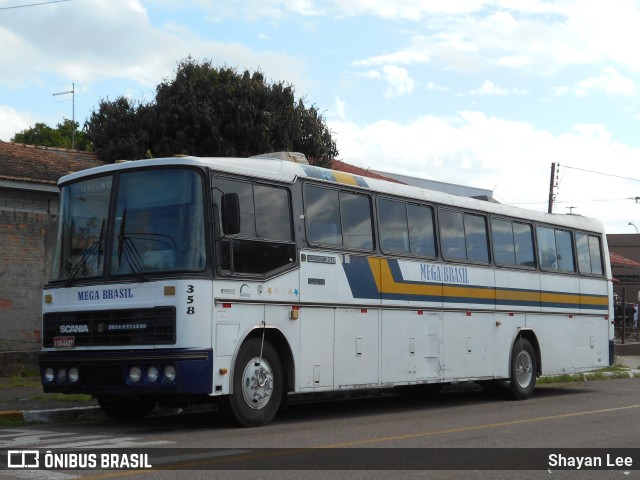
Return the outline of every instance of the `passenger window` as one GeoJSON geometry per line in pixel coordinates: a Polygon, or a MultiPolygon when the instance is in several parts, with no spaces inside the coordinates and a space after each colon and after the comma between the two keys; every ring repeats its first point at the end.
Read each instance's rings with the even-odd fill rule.
{"type": "Polygon", "coordinates": [[[254,190],[255,196],[256,237],[275,240],[292,241],[291,221],[289,203],[289,196],[287,190],[280,188],[274,188],[260,185],[256,185],[254,190]]]}
{"type": "Polygon", "coordinates": [[[488,263],[489,261],[486,220],[484,216],[469,214],[464,213],[464,218],[465,234],[467,254],[467,260],[475,262],[488,263]]]}
{"type": "Polygon", "coordinates": [[[218,264],[221,270],[234,274],[264,275],[272,271],[280,269],[296,262],[296,248],[293,242],[290,195],[286,188],[259,184],[218,177],[214,179],[216,206],[221,204],[222,193],[238,193],[240,208],[240,232],[236,235],[220,236],[218,244],[218,264]]]}
{"type": "Polygon", "coordinates": [[[497,265],[516,265],[515,245],[513,231],[512,222],[505,220],[497,220],[495,219],[491,221],[494,259],[497,265]]]}
{"type": "Polygon", "coordinates": [[[410,249],[412,254],[416,255],[434,257],[436,256],[434,218],[433,211],[431,207],[412,204],[407,204],[407,211],[409,226],[410,249]]]}
{"type": "Polygon", "coordinates": [[[378,215],[380,236],[381,248],[384,253],[397,254],[410,254],[409,233],[407,223],[406,203],[384,199],[380,199],[378,203],[378,215]]]}
{"type": "Polygon", "coordinates": [[[575,269],[572,240],[571,232],[562,230],[556,230],[555,232],[558,260],[558,270],[565,272],[574,272],[575,269]]]}
{"type": "Polygon", "coordinates": [[[355,194],[348,192],[340,192],[340,202],[343,236],[343,245],[347,247],[371,250],[373,247],[373,236],[370,198],[367,195],[355,194]]]}
{"type": "Polygon", "coordinates": [[[466,260],[466,246],[465,242],[463,213],[449,210],[440,210],[439,222],[440,230],[442,254],[445,259],[452,260],[466,260]]]}
{"type": "Polygon", "coordinates": [[[531,225],[500,219],[493,219],[491,223],[493,244],[494,259],[497,265],[512,266],[535,267],[535,261],[533,247],[532,229],[531,225]]]}
{"type": "Polygon", "coordinates": [[[602,275],[602,265],[600,245],[600,239],[595,236],[582,233],[576,233],[576,240],[578,264],[580,273],[587,274],[602,275]]]}
{"type": "Polygon", "coordinates": [[[532,267],[536,267],[534,249],[532,225],[514,222],[513,227],[514,238],[515,244],[516,262],[518,266],[532,267]]]}
{"type": "Polygon", "coordinates": [[[339,205],[339,194],[338,190],[323,188],[310,185],[305,186],[305,215],[307,227],[307,236],[309,243],[313,244],[332,245],[342,245],[342,234],[339,205]]]}
{"type": "Polygon", "coordinates": [[[372,211],[370,196],[312,185],[305,185],[305,215],[308,241],[312,244],[342,246],[361,249],[373,249],[372,211]]]}
{"type": "Polygon", "coordinates": [[[554,270],[565,272],[575,272],[575,267],[571,232],[547,227],[537,227],[537,232],[540,264],[543,269],[554,270]]]}
{"type": "Polygon", "coordinates": [[[469,213],[465,213],[442,209],[440,212],[440,228],[443,257],[449,260],[465,260],[473,262],[488,263],[489,259],[486,218],[483,216],[469,213]]]}

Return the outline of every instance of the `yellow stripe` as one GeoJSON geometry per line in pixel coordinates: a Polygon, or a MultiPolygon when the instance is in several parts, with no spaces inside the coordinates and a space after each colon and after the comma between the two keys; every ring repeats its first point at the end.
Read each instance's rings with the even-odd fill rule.
{"type": "Polygon", "coordinates": [[[335,171],[331,171],[334,176],[337,182],[350,185],[356,186],[357,184],[355,177],[353,175],[342,172],[335,171]]]}
{"type": "Polygon", "coordinates": [[[496,291],[496,299],[501,300],[520,301],[531,302],[535,302],[539,303],[541,299],[541,295],[539,291],[518,291],[498,289],[496,291]]]}
{"type": "Polygon", "coordinates": [[[402,283],[396,282],[389,266],[388,260],[370,257],[368,260],[378,292],[389,294],[397,294],[462,298],[469,298],[470,303],[475,299],[484,299],[518,301],[540,303],[551,303],[591,305],[608,307],[608,298],[604,296],[583,296],[579,294],[552,293],[529,290],[507,290],[503,289],[466,287],[457,285],[421,284],[402,283]]]}

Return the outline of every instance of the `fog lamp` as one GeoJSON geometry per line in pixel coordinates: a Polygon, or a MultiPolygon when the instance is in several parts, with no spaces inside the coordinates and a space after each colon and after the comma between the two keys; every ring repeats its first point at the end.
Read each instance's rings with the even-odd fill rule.
{"type": "Polygon", "coordinates": [[[170,382],[174,382],[176,377],[176,371],[173,365],[166,365],[164,368],[163,372],[164,376],[165,379],[170,382]]]}
{"type": "Polygon", "coordinates": [[[147,373],[146,375],[149,382],[150,383],[154,383],[157,381],[159,374],[158,370],[155,366],[151,366],[147,369],[147,373]]]}
{"type": "Polygon", "coordinates": [[[141,380],[142,376],[142,373],[140,368],[136,366],[129,368],[129,380],[135,383],[137,383],[141,380]]]}

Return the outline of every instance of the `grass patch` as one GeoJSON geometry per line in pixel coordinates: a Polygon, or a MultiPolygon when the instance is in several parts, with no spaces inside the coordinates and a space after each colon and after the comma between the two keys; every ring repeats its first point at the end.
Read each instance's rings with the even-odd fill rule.
{"type": "Polygon", "coordinates": [[[23,419],[1,418],[0,419],[0,428],[12,428],[21,426],[25,425],[25,423],[23,419]]]}
{"type": "Polygon", "coordinates": [[[41,381],[37,373],[33,374],[35,372],[30,372],[29,374],[19,373],[13,375],[9,377],[0,377],[0,389],[4,388],[19,387],[37,388],[41,386],[41,381]]]}
{"type": "Polygon", "coordinates": [[[65,402],[89,402],[94,398],[90,395],[84,394],[63,394],[55,393],[53,394],[46,394],[45,399],[48,400],[58,401],[65,402]]]}
{"type": "Polygon", "coordinates": [[[537,384],[571,383],[588,381],[629,378],[628,369],[618,364],[600,369],[588,372],[573,374],[566,374],[550,376],[544,376],[537,379],[537,384]]]}

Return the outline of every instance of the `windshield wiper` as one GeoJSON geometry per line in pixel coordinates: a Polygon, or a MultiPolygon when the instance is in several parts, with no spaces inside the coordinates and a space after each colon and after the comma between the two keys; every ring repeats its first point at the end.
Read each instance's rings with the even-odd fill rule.
{"type": "Polygon", "coordinates": [[[102,219],[102,223],[100,233],[98,240],[92,243],[90,247],[82,252],[81,257],[78,262],[73,268],[67,280],[67,284],[73,281],[80,270],[82,269],[83,276],[86,276],[89,270],[94,264],[99,265],[101,260],[102,254],[104,253],[103,246],[105,227],[105,219],[102,219]]]}
{"type": "Polygon", "coordinates": [[[133,240],[125,235],[125,230],[127,213],[127,209],[124,209],[120,225],[118,236],[118,267],[122,267],[122,257],[124,257],[132,273],[141,281],[145,280],[146,278],[143,272],[144,266],[144,262],[133,241],[133,240]]]}

